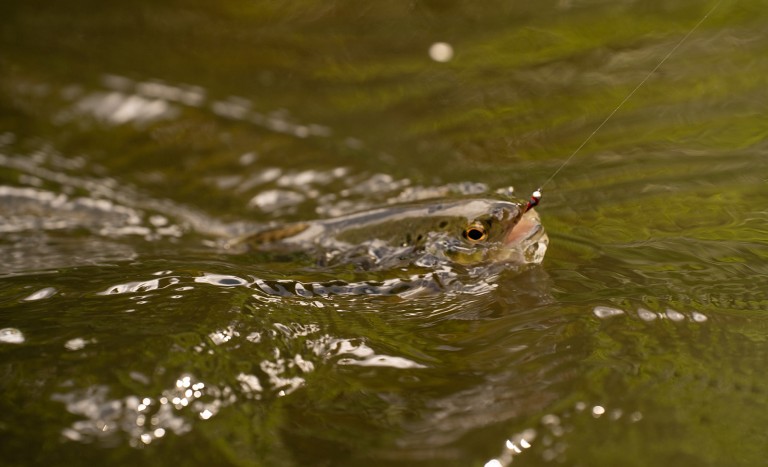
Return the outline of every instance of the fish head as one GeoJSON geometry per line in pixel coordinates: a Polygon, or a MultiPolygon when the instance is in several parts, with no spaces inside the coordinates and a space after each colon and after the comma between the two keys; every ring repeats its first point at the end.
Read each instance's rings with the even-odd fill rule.
{"type": "Polygon", "coordinates": [[[432,244],[432,252],[448,258],[453,262],[466,265],[489,263],[537,264],[542,261],[548,245],[548,239],[537,213],[532,209],[526,211],[522,204],[504,201],[486,201],[473,209],[469,203],[465,218],[458,217],[464,222],[458,222],[457,227],[445,233],[441,240],[432,244]]]}

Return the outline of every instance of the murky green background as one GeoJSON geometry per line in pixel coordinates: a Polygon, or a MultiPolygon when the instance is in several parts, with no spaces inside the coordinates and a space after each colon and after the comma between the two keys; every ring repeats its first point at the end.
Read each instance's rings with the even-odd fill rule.
{"type": "MultiPolygon", "coordinates": [[[[696,1],[489,1],[417,0],[409,2],[299,1],[42,2],[10,0],[0,4],[0,436],[3,465],[406,465],[757,466],[766,463],[768,414],[767,342],[768,184],[768,3],[726,0],[547,187],[540,212],[552,243],[542,266],[496,275],[476,291],[404,299],[377,296],[283,297],[265,294],[255,281],[328,281],[335,273],[298,266],[290,259],[237,256],[216,248],[216,238],[266,223],[326,217],[427,192],[492,191],[512,184],[522,198],[550,175],[714,4],[696,1]],[[430,59],[430,46],[441,41],[454,47],[449,62],[430,59]]],[[[353,271],[340,279],[368,279],[353,271]]]]}

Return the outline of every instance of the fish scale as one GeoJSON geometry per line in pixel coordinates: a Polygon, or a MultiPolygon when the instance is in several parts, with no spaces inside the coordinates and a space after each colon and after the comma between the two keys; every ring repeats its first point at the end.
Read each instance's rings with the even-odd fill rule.
{"type": "Polygon", "coordinates": [[[394,205],[328,219],[290,224],[255,232],[236,239],[227,245],[231,248],[246,248],[252,251],[305,252],[315,257],[318,265],[325,267],[350,264],[364,270],[386,270],[414,265],[434,268],[442,265],[459,264],[463,265],[499,263],[524,264],[541,262],[547,247],[548,239],[534,210],[523,212],[521,204],[505,200],[483,199],[458,199],[394,205]]]}

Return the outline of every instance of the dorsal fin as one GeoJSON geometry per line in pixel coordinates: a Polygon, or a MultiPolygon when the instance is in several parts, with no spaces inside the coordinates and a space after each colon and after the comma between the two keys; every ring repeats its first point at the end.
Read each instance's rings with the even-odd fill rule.
{"type": "Polygon", "coordinates": [[[253,248],[256,248],[261,245],[275,243],[298,234],[306,230],[310,224],[306,223],[296,223],[270,228],[243,236],[230,243],[232,245],[246,245],[253,248]]]}

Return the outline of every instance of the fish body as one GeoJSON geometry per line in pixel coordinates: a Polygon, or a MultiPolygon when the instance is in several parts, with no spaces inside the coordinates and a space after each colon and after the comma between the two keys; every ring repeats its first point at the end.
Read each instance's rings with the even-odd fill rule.
{"type": "Polygon", "coordinates": [[[251,250],[268,251],[302,251],[316,254],[320,263],[326,265],[353,263],[365,269],[381,269],[406,265],[429,266],[448,263],[471,265],[504,262],[518,264],[541,263],[548,244],[548,239],[535,210],[524,211],[522,204],[509,201],[479,198],[424,202],[387,206],[328,219],[295,223],[259,231],[237,239],[234,244],[248,246],[251,250]]]}

